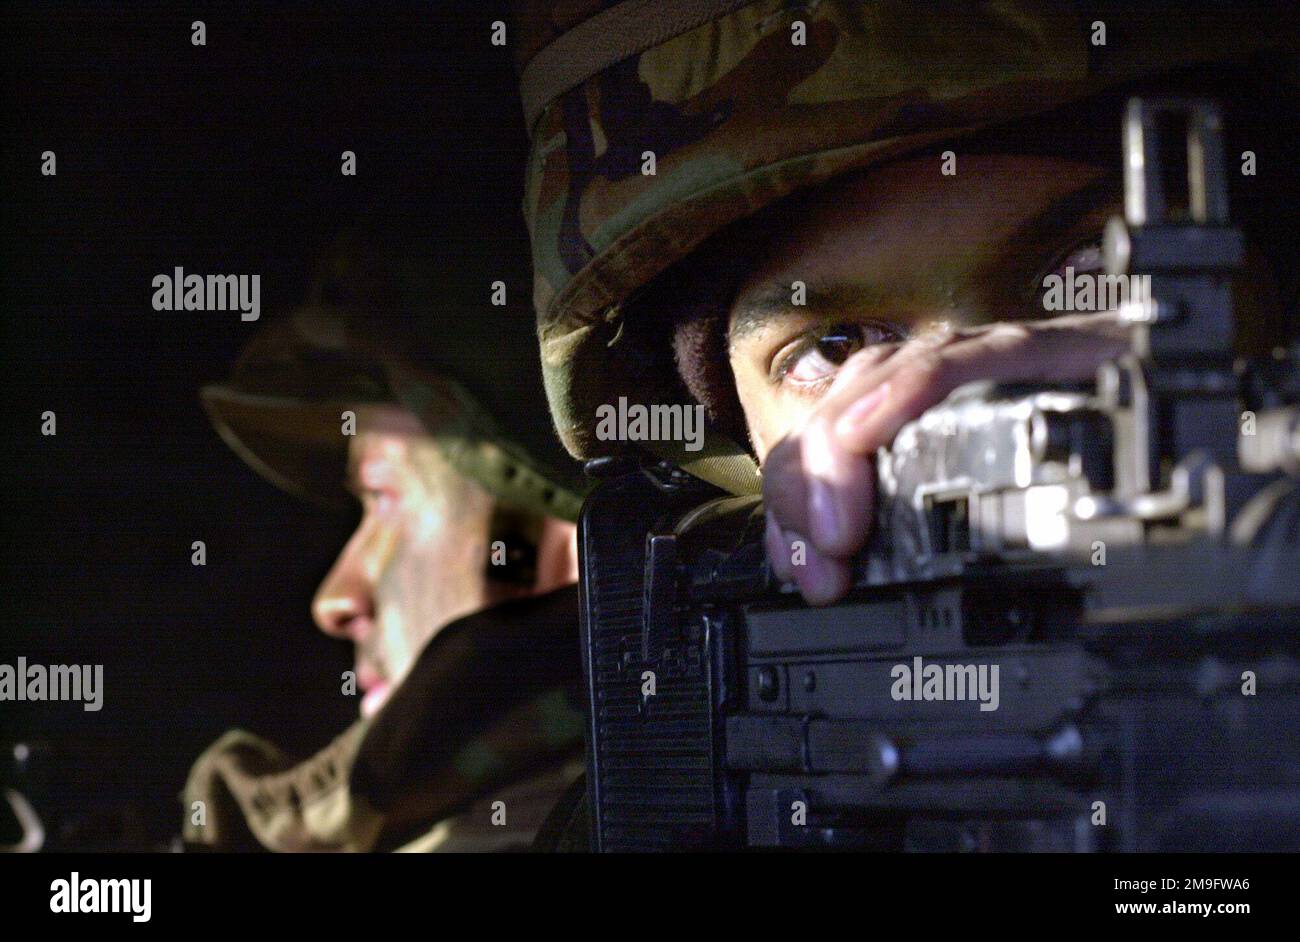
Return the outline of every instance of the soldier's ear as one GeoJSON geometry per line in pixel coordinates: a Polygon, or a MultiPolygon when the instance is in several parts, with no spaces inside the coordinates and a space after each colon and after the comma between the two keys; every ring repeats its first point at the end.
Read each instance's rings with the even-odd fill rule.
{"type": "Polygon", "coordinates": [[[510,507],[498,502],[494,508],[489,528],[488,551],[486,575],[489,582],[521,589],[531,589],[535,586],[537,577],[538,551],[542,526],[542,520],[535,514],[510,507]]]}

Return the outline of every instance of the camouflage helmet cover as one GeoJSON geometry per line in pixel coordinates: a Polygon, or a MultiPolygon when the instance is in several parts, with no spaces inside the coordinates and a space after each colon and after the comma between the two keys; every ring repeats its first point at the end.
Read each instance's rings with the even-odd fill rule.
{"type": "Polygon", "coordinates": [[[489,303],[488,283],[476,284],[478,296],[470,300],[439,280],[439,259],[446,257],[447,246],[425,247],[369,229],[353,228],[337,238],[323,260],[306,303],[260,330],[246,345],[228,381],[204,387],[200,397],[221,436],[252,467],[280,488],[321,505],[338,507],[349,501],[344,485],[348,439],[343,432],[343,411],[383,404],[398,404],[417,416],[452,465],[502,500],[541,513],[575,520],[585,485],[578,467],[557,444],[542,400],[532,319],[521,305],[495,306],[489,303]]]}

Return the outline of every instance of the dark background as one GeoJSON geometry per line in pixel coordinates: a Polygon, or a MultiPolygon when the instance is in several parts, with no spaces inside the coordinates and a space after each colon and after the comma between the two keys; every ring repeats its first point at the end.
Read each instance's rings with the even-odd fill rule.
{"type": "Polygon", "coordinates": [[[0,513],[4,521],[1,662],[104,664],[104,709],[90,714],[74,703],[0,704],[0,768],[38,802],[55,847],[159,847],[180,830],[179,792],[190,762],[228,727],[246,727],[306,756],[355,719],[358,700],[340,694],[340,673],[352,665],[348,648],[313,629],[307,602],[355,522],[301,505],[249,471],[212,431],[196,397],[200,384],[221,380],[250,334],[304,297],[313,260],[345,221],[396,185],[439,227],[470,218],[520,225],[523,131],[509,49],[490,45],[490,23],[504,15],[494,3],[470,2],[336,6],[145,5],[83,6],[7,5],[4,11],[3,279],[0,513]],[[154,312],[151,279],[178,266],[189,272],[261,274],[262,320],[244,324],[236,312],[154,312]],[[357,152],[357,177],[340,175],[341,151],[357,152]],[[206,541],[207,567],[191,565],[192,541],[206,541]],[[57,154],[57,177],[39,174],[44,150],[57,154]],[[192,46],[190,23],[206,22],[207,46],[192,46]],[[40,415],[57,413],[57,437],[42,436],[40,415]],[[33,751],[21,767],[11,755],[20,740],[33,751]]]}

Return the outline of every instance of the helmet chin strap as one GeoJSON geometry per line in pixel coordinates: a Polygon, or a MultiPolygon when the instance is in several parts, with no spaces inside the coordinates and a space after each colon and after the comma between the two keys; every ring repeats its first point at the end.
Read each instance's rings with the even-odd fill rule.
{"type": "Polygon", "coordinates": [[[655,456],[670,461],[687,472],[736,496],[747,496],[761,494],[762,480],[757,462],[749,452],[728,438],[709,429],[705,434],[703,447],[697,451],[687,451],[681,441],[647,441],[641,444],[655,456]]]}

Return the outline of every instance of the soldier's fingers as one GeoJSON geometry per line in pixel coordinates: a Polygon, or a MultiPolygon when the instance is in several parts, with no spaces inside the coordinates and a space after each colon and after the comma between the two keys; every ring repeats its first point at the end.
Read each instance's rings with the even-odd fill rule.
{"type": "Polygon", "coordinates": [[[910,349],[907,343],[894,342],[874,344],[852,354],[840,367],[826,398],[818,406],[818,410],[824,407],[831,411],[837,411],[846,406],[862,390],[861,382],[864,377],[885,375],[880,369],[899,352],[910,349]]]}
{"type": "Polygon", "coordinates": [[[935,360],[941,349],[955,340],[958,336],[948,324],[942,323],[933,326],[901,344],[878,345],[855,353],[841,367],[831,388],[814,413],[836,425],[842,423],[849,425],[861,423],[867,415],[879,409],[889,394],[888,385],[891,376],[912,369],[914,364],[935,360]]]}
{"type": "Polygon", "coordinates": [[[995,361],[1002,359],[990,355],[989,349],[976,340],[928,350],[892,371],[887,387],[889,392],[879,406],[870,410],[845,410],[834,429],[837,443],[851,453],[870,454],[891,443],[901,427],[941,401],[958,386],[978,378],[992,379],[1015,374],[1015,369],[995,361]]]}
{"type": "Polygon", "coordinates": [[[935,377],[942,365],[945,349],[958,341],[961,336],[945,323],[937,325],[911,338],[882,360],[855,362],[857,355],[846,362],[825,400],[819,406],[819,412],[833,420],[836,444],[858,454],[869,455],[879,446],[857,440],[852,433],[857,429],[878,426],[883,413],[893,414],[902,407],[890,381],[902,375],[909,397],[913,386],[935,377]]]}
{"type": "Polygon", "coordinates": [[[1031,368],[1037,367],[1037,374],[1025,376],[1025,380],[1047,382],[1064,379],[1083,380],[1092,378],[1101,363],[1118,357],[1129,351],[1132,345],[1131,328],[1120,319],[1117,312],[1110,311],[1094,314],[1067,315],[1033,325],[1035,353],[1043,361],[1025,365],[1031,368]]]}
{"type": "Polygon", "coordinates": [[[794,577],[804,599],[811,605],[827,605],[839,600],[848,592],[851,584],[851,567],[847,561],[825,557],[812,546],[808,546],[803,564],[794,567],[794,577]]]}
{"type": "Polygon", "coordinates": [[[789,582],[793,580],[792,566],[793,562],[793,557],[789,543],[784,537],[782,531],[773,514],[769,511],[765,515],[766,519],[765,534],[765,546],[770,567],[776,578],[782,582],[789,582]]]}
{"type": "MultiPolygon", "coordinates": [[[[878,370],[887,377],[890,390],[887,401],[871,411],[844,409],[833,431],[838,444],[849,451],[868,454],[890,443],[901,426],[939,402],[958,386],[980,379],[1040,382],[1090,378],[1102,363],[1122,353],[1127,342],[1113,315],[1089,315],[1038,324],[1016,323],[997,324],[957,338],[941,346],[932,346],[910,356],[905,350],[878,370]]],[[[877,380],[875,375],[866,375],[859,381],[864,384],[877,380]]]]}
{"type": "MultiPolygon", "coordinates": [[[[787,437],[769,455],[764,468],[765,505],[782,537],[791,532],[808,534],[821,563],[812,567],[819,575],[805,574],[801,583],[822,578],[832,560],[846,558],[861,549],[869,534],[873,515],[874,471],[869,458],[877,448],[890,443],[900,427],[946,397],[954,388],[976,379],[1050,379],[1090,375],[1102,361],[1122,351],[1125,337],[1112,318],[1089,315],[1035,325],[1021,323],[993,325],[960,333],[944,330],[931,331],[884,355],[851,359],[830,393],[800,433],[787,437]]],[[[833,586],[839,574],[824,576],[833,586]]]]}
{"type": "MultiPolygon", "coordinates": [[[[765,508],[772,513],[780,528],[805,533],[815,532],[810,515],[809,487],[812,475],[821,475],[833,490],[845,476],[854,472],[841,466],[842,459],[827,452],[827,445],[838,447],[828,432],[838,415],[838,403],[824,401],[817,408],[803,429],[786,437],[767,454],[763,468],[763,488],[765,508]],[[819,435],[821,440],[806,444],[809,434],[819,435]]],[[[897,344],[883,344],[854,355],[841,370],[835,384],[849,383],[885,362],[901,347],[897,344]]],[[[816,528],[817,538],[825,551],[840,553],[852,552],[861,545],[863,537],[853,536],[853,526],[847,528],[848,538],[838,531],[837,522],[833,516],[823,513],[823,523],[816,528]]],[[[865,516],[873,477],[871,466],[865,466],[849,483],[843,500],[862,507],[865,516]]],[[[824,488],[817,496],[818,506],[825,508],[832,505],[824,488]]]]}
{"type": "Polygon", "coordinates": [[[809,523],[808,532],[819,553],[832,557],[847,557],[864,546],[871,523],[873,491],[873,467],[870,459],[841,447],[834,437],[832,417],[815,416],[800,434],[803,470],[808,496],[807,516],[809,523]]]}
{"type": "Polygon", "coordinates": [[[801,442],[797,435],[790,435],[779,442],[767,455],[763,465],[762,476],[764,507],[772,516],[782,530],[808,533],[807,504],[807,488],[803,471],[801,442]]]}

